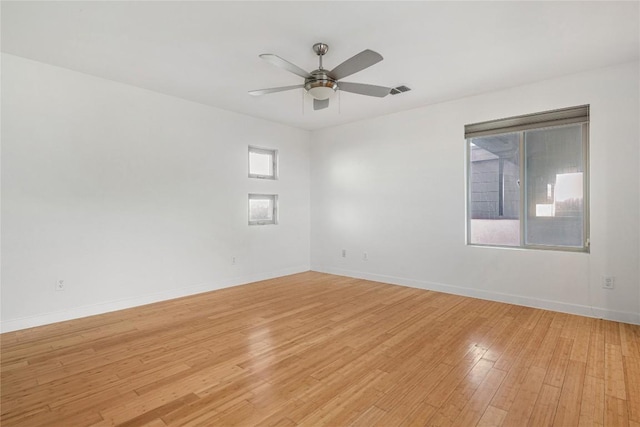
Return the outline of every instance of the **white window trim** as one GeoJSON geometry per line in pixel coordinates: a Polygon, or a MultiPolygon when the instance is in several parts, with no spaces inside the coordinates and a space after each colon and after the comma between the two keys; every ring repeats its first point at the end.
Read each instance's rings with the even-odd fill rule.
{"type": "Polygon", "coordinates": [[[248,146],[248,178],[278,180],[278,150],[276,149],[262,148],[264,147],[248,146]],[[273,175],[251,174],[251,153],[271,155],[272,159],[272,163],[273,175]]]}
{"type": "Polygon", "coordinates": [[[251,194],[251,192],[248,196],[248,225],[278,225],[278,194],[251,194]],[[273,219],[267,221],[263,220],[259,220],[251,221],[251,208],[250,201],[252,200],[268,200],[272,201],[273,211],[272,215],[273,219]]]}

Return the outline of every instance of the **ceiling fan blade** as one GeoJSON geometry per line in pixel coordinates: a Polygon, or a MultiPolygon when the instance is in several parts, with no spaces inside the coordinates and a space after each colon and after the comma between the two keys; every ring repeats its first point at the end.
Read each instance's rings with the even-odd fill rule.
{"type": "Polygon", "coordinates": [[[367,49],[348,59],[336,67],[329,73],[330,77],[334,78],[335,80],[339,80],[369,67],[383,60],[383,57],[378,53],[371,50],[367,49]]]}
{"type": "Polygon", "coordinates": [[[385,87],[367,84],[356,83],[342,82],[338,82],[339,90],[358,94],[362,95],[378,97],[383,97],[387,96],[390,92],[392,88],[385,87]]]}
{"type": "Polygon", "coordinates": [[[313,106],[314,110],[319,110],[327,108],[329,105],[329,99],[322,100],[314,99],[313,102],[313,106]]]}
{"type": "Polygon", "coordinates": [[[259,57],[274,65],[304,78],[310,78],[311,74],[299,67],[291,63],[276,55],[272,54],[261,54],[259,57]]]}
{"type": "Polygon", "coordinates": [[[301,84],[299,85],[287,86],[281,87],[271,88],[256,90],[249,91],[249,94],[255,96],[263,95],[273,93],[291,90],[305,87],[303,86],[305,85],[301,84]]]}

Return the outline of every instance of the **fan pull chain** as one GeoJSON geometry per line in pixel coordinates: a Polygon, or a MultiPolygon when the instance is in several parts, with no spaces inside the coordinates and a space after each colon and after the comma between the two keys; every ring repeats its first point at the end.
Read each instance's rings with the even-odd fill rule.
{"type": "Polygon", "coordinates": [[[341,92],[342,91],[338,90],[338,97],[339,110],[338,112],[340,116],[341,114],[341,92]]]}

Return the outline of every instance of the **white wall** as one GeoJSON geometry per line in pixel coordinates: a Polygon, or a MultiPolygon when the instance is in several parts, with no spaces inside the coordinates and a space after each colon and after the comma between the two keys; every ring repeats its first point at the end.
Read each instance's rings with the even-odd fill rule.
{"type": "Polygon", "coordinates": [[[639,323],[640,323],[640,167],[638,63],[603,69],[310,133],[5,54],[2,58],[2,219],[1,328],[5,331],[87,315],[309,269],[310,247],[312,269],[639,323]],[[591,254],[466,247],[465,243],[463,124],[587,103],[591,105],[591,254]],[[247,179],[247,148],[250,144],[280,149],[281,179],[275,182],[247,179]],[[281,211],[279,226],[249,227],[245,224],[248,192],[279,193],[281,211]],[[601,290],[600,275],[616,275],[616,290],[601,290]],[[66,291],[54,292],[55,279],[65,279],[66,291]],[[309,236],[309,192],[311,196],[311,243],[309,236]],[[347,258],[339,257],[342,248],[347,249],[347,258]]]}
{"type": "Polygon", "coordinates": [[[311,147],[312,269],[389,282],[632,322],[640,323],[640,252],[639,101],[639,67],[637,62],[546,81],[314,132],[311,147]],[[590,147],[591,192],[591,254],[580,253],[471,247],[465,245],[465,155],[464,124],[583,104],[591,104],[590,147]],[[604,274],[616,276],[616,289],[601,289],[600,278],[604,274]],[[347,250],[347,258],[340,257],[342,248],[347,250]],[[368,262],[362,259],[363,251],[368,253],[368,262]]]}
{"type": "Polygon", "coordinates": [[[163,95],[9,55],[2,54],[2,330],[5,331],[82,316],[309,269],[309,132],[303,131],[163,95]],[[278,148],[281,164],[279,181],[251,180],[247,177],[247,145],[278,148]],[[278,226],[247,226],[247,194],[251,192],[279,193],[280,219],[278,226]],[[55,280],[64,279],[66,291],[54,292],[55,280]],[[238,264],[230,264],[234,255],[238,264]]]}

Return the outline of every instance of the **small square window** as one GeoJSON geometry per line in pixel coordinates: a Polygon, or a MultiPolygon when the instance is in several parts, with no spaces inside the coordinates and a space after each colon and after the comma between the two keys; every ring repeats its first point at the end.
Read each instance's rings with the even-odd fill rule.
{"type": "Polygon", "coordinates": [[[249,194],[248,204],[249,208],[249,225],[260,225],[277,224],[277,195],[249,194]]]}
{"type": "Polygon", "coordinates": [[[277,180],[277,150],[268,149],[249,146],[249,178],[270,179],[277,180]]]}

